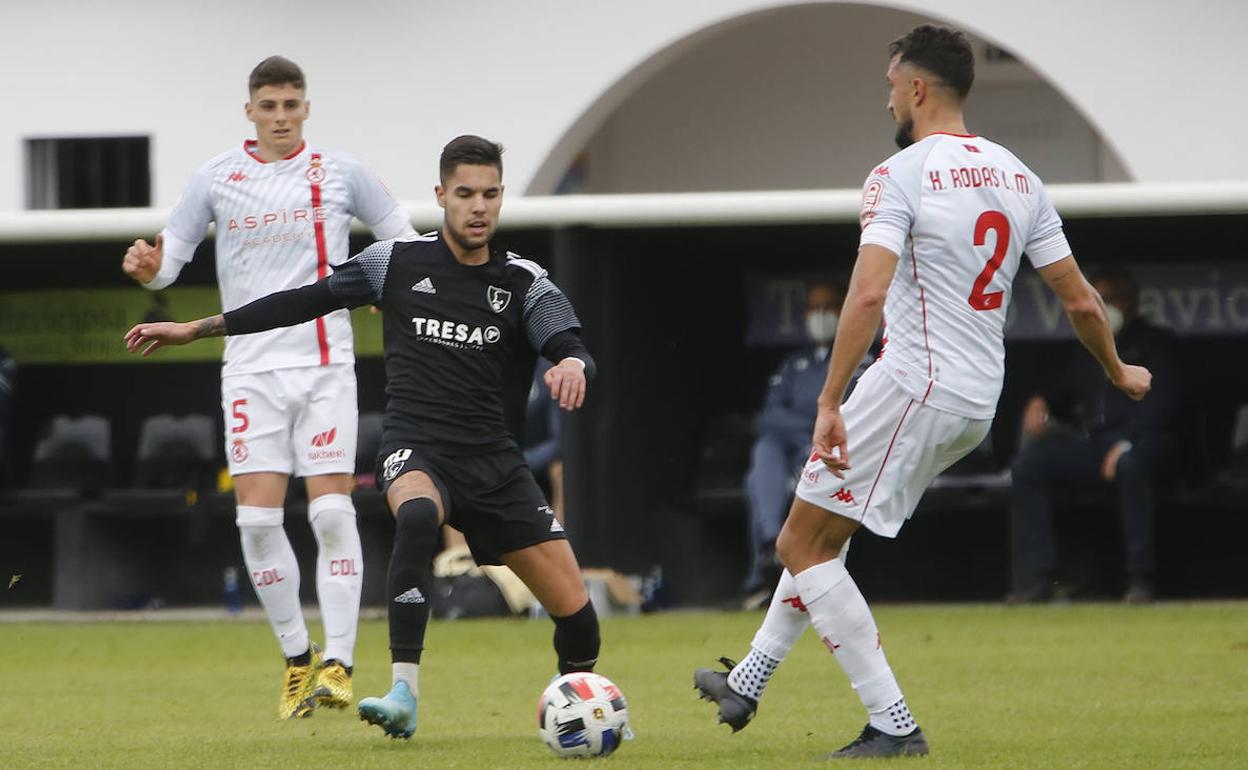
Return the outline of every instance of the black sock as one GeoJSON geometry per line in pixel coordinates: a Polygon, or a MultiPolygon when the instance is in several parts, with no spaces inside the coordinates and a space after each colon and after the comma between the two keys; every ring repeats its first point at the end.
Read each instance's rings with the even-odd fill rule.
{"type": "Polygon", "coordinates": [[[311,648],[309,645],[309,649],[303,653],[299,655],[287,658],[287,664],[291,666],[308,666],[311,662],[311,648]]]}
{"type": "Polygon", "coordinates": [[[393,662],[419,663],[429,616],[429,598],[433,585],[432,561],[438,536],[438,518],[436,504],[429,498],[422,497],[406,501],[400,505],[396,514],[396,532],[387,576],[390,643],[393,662]]]}
{"type": "Polygon", "coordinates": [[[592,671],[597,662],[600,646],[600,636],[598,620],[592,603],[588,601],[581,609],[571,615],[563,617],[551,617],[555,624],[554,645],[558,658],[558,668],[560,675],[576,671],[592,671]]]}

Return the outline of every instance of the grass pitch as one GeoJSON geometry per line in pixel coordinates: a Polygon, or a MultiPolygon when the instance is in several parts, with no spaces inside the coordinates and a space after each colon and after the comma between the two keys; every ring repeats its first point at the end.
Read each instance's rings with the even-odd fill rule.
{"type": "MultiPolygon", "coordinates": [[[[4,667],[0,701],[0,767],[414,768],[564,768],[537,739],[536,699],[554,671],[548,620],[433,622],[422,672],[420,726],[411,742],[392,742],[348,712],[318,712],[312,719],[280,723],[274,718],[281,663],[267,625],[254,622],[59,624],[0,623],[4,667]]],[[[992,606],[886,606],[875,608],[889,659],[934,750],[929,758],[869,762],[870,768],[1248,768],[1248,603],[1136,606],[1097,605],[1015,608],[992,606]]],[[[713,706],[695,699],[690,672],[721,655],[742,656],[762,614],[674,613],[604,620],[601,672],[622,686],[638,738],[599,763],[619,768],[789,768],[826,766],[818,757],[854,738],[866,718],[835,662],[809,631],[770,684],[757,719],[737,736],[715,723],[713,706]]],[[[363,623],[357,652],[356,697],[384,693],[390,681],[384,622],[363,623]]]]}

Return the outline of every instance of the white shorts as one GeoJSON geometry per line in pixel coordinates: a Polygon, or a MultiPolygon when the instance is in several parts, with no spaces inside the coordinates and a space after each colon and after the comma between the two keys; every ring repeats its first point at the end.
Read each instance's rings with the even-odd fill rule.
{"type": "Polygon", "coordinates": [[[275,472],[304,477],[325,474],[354,473],[358,427],[357,389],[353,364],[343,364],[320,367],[287,368],[268,372],[222,376],[222,404],[225,421],[225,446],[231,475],[261,472],[275,472]]]}
{"type": "Polygon", "coordinates": [[[798,497],[825,510],[859,521],[875,534],[893,538],[911,515],[932,479],[978,446],[988,433],[992,420],[966,418],[917,402],[897,386],[883,368],[873,365],[864,373],[842,411],[846,429],[850,467],[840,480],[815,456],[804,466],[796,492],[798,497]]]}

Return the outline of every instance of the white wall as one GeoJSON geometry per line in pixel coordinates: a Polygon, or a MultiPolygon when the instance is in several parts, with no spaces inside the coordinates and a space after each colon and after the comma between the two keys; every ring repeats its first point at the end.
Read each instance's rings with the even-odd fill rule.
{"type": "MultiPolygon", "coordinates": [[[[642,84],[618,106],[586,144],[583,192],[596,193],[858,187],[871,167],[895,152],[893,123],[885,109],[886,42],[925,19],[911,13],[859,5],[820,4],[785,8],[724,27],[686,50],[642,84]]],[[[1008,146],[1048,182],[1122,181],[1126,178],[1112,151],[1066,99],[1021,62],[986,61],[981,55],[967,121],[971,129],[1008,146]]]]}
{"type": "MultiPolygon", "coordinates": [[[[262,57],[279,51],[302,63],[308,73],[313,110],[308,136],[324,145],[347,149],[376,167],[400,199],[424,199],[436,179],[436,154],[446,140],[463,131],[483,134],[507,143],[507,180],[513,192],[550,190],[573,155],[649,75],[716,32],[715,25],[789,3],[773,0],[633,0],[627,3],[588,3],[571,0],[483,0],[471,5],[450,1],[360,0],[350,5],[317,0],[178,2],[131,0],[94,2],[2,0],[0,15],[0,211],[23,207],[22,140],[26,137],[134,133],[153,135],[154,203],[169,206],[196,165],[249,134],[241,113],[247,70],[262,57]]],[[[1248,122],[1248,103],[1234,98],[1230,80],[1243,66],[1241,34],[1248,25],[1248,4],[1228,0],[1191,3],[1063,0],[1025,5],[997,0],[930,0],[886,5],[941,16],[1016,52],[1060,90],[1118,152],[1128,175],[1141,180],[1248,178],[1248,154],[1241,151],[1238,133],[1248,122]]]]}

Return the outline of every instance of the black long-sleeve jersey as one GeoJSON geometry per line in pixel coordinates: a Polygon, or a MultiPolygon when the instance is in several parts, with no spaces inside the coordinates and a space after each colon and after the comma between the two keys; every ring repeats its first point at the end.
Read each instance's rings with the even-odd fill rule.
{"type": "Polygon", "coordinates": [[[593,363],[580,340],[580,323],[571,304],[538,264],[509,253],[493,253],[487,263],[473,267],[456,261],[439,232],[409,238],[373,243],[317,284],[274,294],[224,315],[228,334],[246,333],[305,320],[336,308],[376,304],[382,307],[388,402],[384,422],[384,432],[420,444],[433,445],[445,454],[473,454],[518,446],[504,414],[522,414],[538,352],[555,362],[572,355],[586,361],[586,375],[592,375],[593,363]]]}

